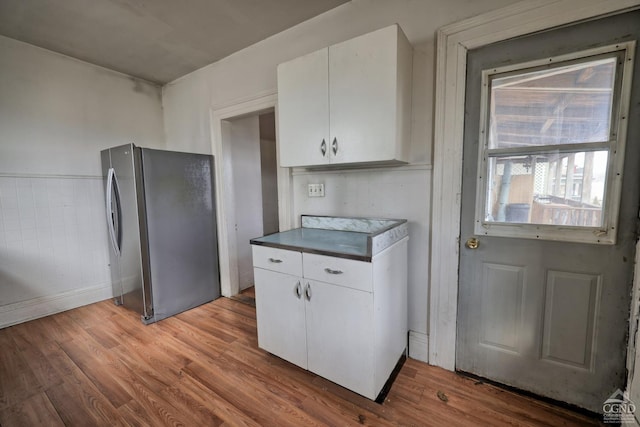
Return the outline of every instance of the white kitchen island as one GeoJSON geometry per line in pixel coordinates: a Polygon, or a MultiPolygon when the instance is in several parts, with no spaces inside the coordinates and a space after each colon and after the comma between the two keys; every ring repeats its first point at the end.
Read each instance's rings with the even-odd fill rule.
{"type": "Polygon", "coordinates": [[[260,347],[280,357],[373,400],[378,398],[399,360],[404,356],[407,345],[407,225],[405,220],[375,220],[367,219],[303,216],[301,228],[271,235],[252,240],[255,282],[258,342],[260,347]]]}

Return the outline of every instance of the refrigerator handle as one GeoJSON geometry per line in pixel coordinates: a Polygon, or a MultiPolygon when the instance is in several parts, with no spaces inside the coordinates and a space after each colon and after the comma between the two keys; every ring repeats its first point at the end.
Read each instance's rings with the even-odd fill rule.
{"type": "MultiPolygon", "coordinates": [[[[114,182],[115,184],[117,193],[117,180],[115,176],[115,171],[113,168],[109,168],[108,172],[106,188],[106,213],[108,229],[110,237],[111,242],[115,253],[119,256],[120,252],[115,230],[114,223],[112,204],[112,197],[114,193],[114,182]]],[[[119,215],[119,206],[116,210],[116,215],[119,215]]],[[[116,202],[118,202],[118,197],[116,194],[116,202]]],[[[119,221],[119,217],[117,220],[119,221]]]]}

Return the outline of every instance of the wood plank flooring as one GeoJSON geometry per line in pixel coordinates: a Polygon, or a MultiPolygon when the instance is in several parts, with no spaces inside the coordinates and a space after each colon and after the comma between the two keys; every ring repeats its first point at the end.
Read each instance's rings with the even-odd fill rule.
{"type": "Polygon", "coordinates": [[[213,302],[145,327],[134,313],[105,301],[0,330],[0,423],[1,427],[22,426],[82,426],[105,425],[140,426],[297,426],[330,425],[410,426],[597,425],[597,421],[561,408],[488,385],[410,359],[405,363],[384,404],[379,405],[257,348],[255,308],[238,301],[222,298],[213,302]]]}

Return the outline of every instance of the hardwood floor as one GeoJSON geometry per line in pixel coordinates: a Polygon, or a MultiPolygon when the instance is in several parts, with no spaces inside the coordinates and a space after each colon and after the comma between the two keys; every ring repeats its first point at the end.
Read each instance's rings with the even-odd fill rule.
{"type": "Polygon", "coordinates": [[[134,313],[105,301],[0,330],[0,426],[75,426],[108,425],[157,426],[164,425],[204,426],[239,425],[249,426],[364,425],[378,426],[573,425],[598,424],[595,420],[525,397],[409,359],[403,367],[384,404],[379,405],[258,349],[254,307],[222,297],[213,302],[145,327],[134,313]]]}
{"type": "Polygon", "coordinates": [[[231,297],[231,299],[250,305],[254,307],[255,307],[255,286],[254,288],[253,286],[248,288],[241,291],[236,295],[231,297]]]}

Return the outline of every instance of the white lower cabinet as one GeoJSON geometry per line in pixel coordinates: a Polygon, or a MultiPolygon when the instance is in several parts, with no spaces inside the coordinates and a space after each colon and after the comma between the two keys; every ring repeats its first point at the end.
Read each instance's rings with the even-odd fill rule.
{"type": "Polygon", "coordinates": [[[307,344],[305,322],[305,305],[301,295],[295,295],[298,289],[302,292],[301,278],[290,275],[258,268],[254,269],[256,301],[256,310],[258,319],[257,326],[260,347],[307,370],[307,344]]]}
{"type": "Polygon", "coordinates": [[[373,399],[377,396],[374,389],[373,378],[373,362],[374,354],[372,345],[373,341],[373,294],[340,286],[310,280],[305,282],[311,291],[309,300],[306,305],[307,356],[309,370],[325,378],[373,399]]]}
{"type": "Polygon", "coordinates": [[[259,346],[269,352],[371,399],[376,398],[405,350],[407,343],[407,237],[374,257],[371,262],[365,262],[253,245],[258,340],[259,346]],[[283,269],[289,272],[303,271],[301,275],[282,273],[283,269]]]}

